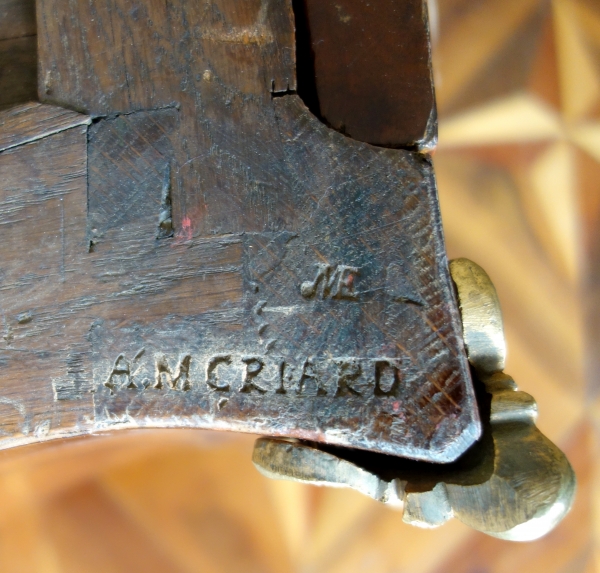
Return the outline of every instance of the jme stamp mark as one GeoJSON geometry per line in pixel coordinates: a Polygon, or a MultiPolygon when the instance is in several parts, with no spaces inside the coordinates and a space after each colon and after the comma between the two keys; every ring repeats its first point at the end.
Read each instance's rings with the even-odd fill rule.
{"type": "Polygon", "coordinates": [[[355,284],[355,279],[359,274],[359,268],[346,265],[339,265],[333,266],[328,264],[320,263],[317,266],[317,272],[315,278],[311,281],[306,281],[301,284],[300,291],[303,297],[309,298],[319,294],[322,298],[358,300],[358,295],[354,288],[355,284]]]}
{"type": "Polygon", "coordinates": [[[411,272],[403,261],[401,249],[388,247],[390,233],[385,234],[385,245],[378,243],[380,237],[360,234],[360,242],[345,228],[342,234],[318,241],[308,232],[246,233],[239,239],[244,247],[230,299],[213,305],[209,290],[204,297],[192,296],[184,312],[155,312],[151,323],[133,319],[124,324],[116,315],[98,321],[89,334],[94,354],[94,421],[99,428],[164,426],[221,429],[300,438],[430,459],[430,450],[438,448],[438,435],[451,436],[453,441],[462,445],[464,427],[462,417],[446,415],[461,405],[462,380],[453,364],[451,332],[437,319],[442,309],[428,291],[430,283],[411,272]],[[427,427],[421,426],[424,411],[429,421],[427,427]]]}

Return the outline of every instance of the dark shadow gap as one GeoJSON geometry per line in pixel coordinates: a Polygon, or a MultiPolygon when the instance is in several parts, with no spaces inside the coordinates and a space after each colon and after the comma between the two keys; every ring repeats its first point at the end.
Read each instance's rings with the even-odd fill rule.
{"type": "Polygon", "coordinates": [[[296,73],[297,93],[311,112],[320,120],[327,125],[321,116],[318,93],[316,84],[315,61],[314,63],[315,55],[313,50],[305,0],[292,0],[292,4],[295,20],[296,31],[295,35],[296,47],[296,73]]]}

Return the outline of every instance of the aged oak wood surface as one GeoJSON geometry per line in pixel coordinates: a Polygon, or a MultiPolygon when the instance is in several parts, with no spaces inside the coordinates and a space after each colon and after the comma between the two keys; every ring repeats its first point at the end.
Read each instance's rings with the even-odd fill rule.
{"type": "MultiPolygon", "coordinates": [[[[0,159],[2,246],[2,409],[7,412],[0,419],[5,446],[94,431],[141,426],[200,427],[299,437],[436,461],[453,460],[478,438],[480,429],[462,342],[457,308],[448,273],[430,157],[413,151],[375,147],[335,132],[309,112],[296,91],[294,15],[289,1],[135,3],[118,0],[71,4],[42,0],[37,3],[39,105],[17,106],[1,113],[4,144],[0,159]]],[[[394,43],[407,27],[419,38],[403,81],[417,78],[411,98],[423,90],[423,108],[401,128],[431,139],[432,95],[426,22],[420,3],[411,3],[391,29],[394,43]]],[[[397,7],[393,3],[380,13],[371,40],[397,7]]],[[[316,67],[335,59],[335,54],[316,56],[316,67]]],[[[367,96],[364,84],[356,94],[349,92],[356,101],[367,96]]],[[[403,144],[388,133],[384,142],[403,144]]]]}
{"type": "MultiPolygon", "coordinates": [[[[364,572],[456,573],[473,572],[592,573],[597,571],[598,455],[597,343],[579,327],[583,298],[576,285],[579,279],[596,288],[584,267],[597,266],[598,188],[600,149],[591,136],[598,127],[598,5],[592,0],[507,0],[440,0],[436,77],[442,143],[435,156],[446,239],[451,256],[469,256],[484,266],[494,279],[503,304],[508,341],[508,371],[539,402],[539,427],[566,451],[578,475],[579,489],[574,510],[551,535],[530,544],[513,544],[484,536],[455,521],[437,530],[422,530],[402,524],[398,514],[352,491],[313,487],[262,479],[250,464],[253,437],[236,434],[161,430],[116,434],[112,437],[11,449],[0,453],[0,567],[5,571],[94,573],[144,571],[170,572],[231,571],[352,573],[364,572]],[[574,276],[569,261],[580,255],[567,221],[574,221],[586,239],[582,267],[574,276]],[[588,345],[589,378],[582,377],[581,340],[588,345]],[[580,198],[582,211],[569,207],[580,198]],[[550,175],[541,186],[540,173],[550,175]]],[[[589,312],[584,315],[595,330],[598,323],[589,312]]],[[[598,308],[598,296],[589,296],[589,306],[598,308]]]]}
{"type": "Polygon", "coordinates": [[[0,5],[0,109],[19,103],[37,99],[37,49],[35,7],[35,0],[1,0],[0,5]]]}
{"type": "Polygon", "coordinates": [[[34,35],[25,37],[0,40],[0,68],[2,72],[0,78],[0,107],[6,107],[16,102],[25,102],[36,98],[37,87],[36,72],[36,39],[34,35]]]}
{"type": "Polygon", "coordinates": [[[0,134],[0,152],[5,150],[41,139],[79,125],[86,125],[90,124],[90,118],[78,113],[58,107],[45,105],[34,102],[13,106],[2,115],[3,128],[0,134]]]}
{"type": "Polygon", "coordinates": [[[348,0],[325,2],[318,0],[297,1],[296,14],[296,28],[297,58],[299,62],[298,91],[311,110],[333,128],[361,141],[392,147],[434,148],[437,136],[437,122],[432,78],[430,68],[430,50],[427,26],[422,23],[427,20],[427,5],[420,0],[379,0],[375,2],[348,0]]]}
{"type": "Polygon", "coordinates": [[[16,38],[28,36],[36,36],[37,32],[35,9],[35,1],[27,0],[3,0],[0,3],[0,39],[5,39],[16,38]]]}

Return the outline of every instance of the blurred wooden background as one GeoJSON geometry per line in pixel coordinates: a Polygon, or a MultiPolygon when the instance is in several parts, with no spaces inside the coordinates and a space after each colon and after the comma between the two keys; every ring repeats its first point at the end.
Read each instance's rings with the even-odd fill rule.
{"type": "MultiPolygon", "coordinates": [[[[250,462],[253,438],[188,431],[141,432],[0,453],[0,571],[98,573],[126,572],[471,573],[590,573],[600,569],[597,550],[599,497],[594,487],[599,469],[597,435],[600,411],[600,3],[596,0],[440,0],[431,7],[435,47],[435,76],[440,118],[440,143],[435,160],[449,256],[466,256],[480,263],[494,279],[503,304],[509,349],[508,372],[539,401],[539,427],[566,451],[579,477],[578,497],[572,513],[552,534],[534,543],[516,544],[488,538],[454,521],[439,529],[427,531],[405,526],[397,513],[351,491],[314,488],[261,478],[250,462]]],[[[33,23],[25,18],[20,25],[9,25],[9,16],[17,14],[17,0],[4,1],[0,19],[0,66],[16,51],[27,62],[29,45],[35,45],[33,23]]]]}

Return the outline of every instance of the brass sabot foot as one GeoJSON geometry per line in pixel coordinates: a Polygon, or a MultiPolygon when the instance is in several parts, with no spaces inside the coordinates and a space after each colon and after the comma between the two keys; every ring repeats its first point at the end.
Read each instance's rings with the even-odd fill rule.
{"type": "Polygon", "coordinates": [[[460,458],[451,464],[429,464],[374,453],[294,440],[262,438],[255,443],[253,461],[259,471],[268,477],[322,485],[351,487],[381,502],[401,508],[404,521],[422,527],[436,527],[454,517],[477,530],[499,538],[518,541],[534,540],[546,534],[560,522],[572,506],[576,488],[575,475],[565,455],[535,427],[537,408],[534,398],[518,389],[512,378],[503,373],[506,349],[500,308],[495,288],[483,268],[466,259],[451,261],[450,269],[456,288],[462,316],[465,344],[474,376],[483,426],[483,437],[460,458]]]}

